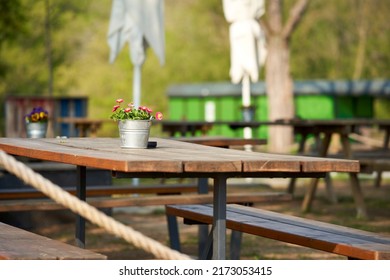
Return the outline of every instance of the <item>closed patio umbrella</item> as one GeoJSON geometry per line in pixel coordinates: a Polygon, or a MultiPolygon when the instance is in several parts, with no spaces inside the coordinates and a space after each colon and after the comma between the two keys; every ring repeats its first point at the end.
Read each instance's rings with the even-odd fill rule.
{"type": "Polygon", "coordinates": [[[133,99],[134,105],[138,107],[141,102],[141,72],[142,66],[146,58],[146,50],[149,45],[152,48],[159,60],[162,66],[165,61],[165,39],[164,35],[163,0],[113,0],[108,35],[108,44],[110,48],[110,63],[114,62],[121,49],[124,47],[125,43],[129,43],[129,54],[134,67],[133,80],[133,99]]]}
{"type": "MultiPolygon", "coordinates": [[[[223,0],[223,9],[226,20],[230,23],[230,27],[229,32],[231,53],[230,58],[231,62],[230,73],[231,81],[236,84],[242,82],[242,106],[245,108],[250,107],[251,103],[250,96],[250,81],[254,82],[258,81],[259,72],[260,66],[264,65],[266,56],[265,39],[265,35],[261,28],[258,19],[265,13],[264,0],[223,0]]],[[[249,127],[244,129],[244,134],[245,138],[251,138],[251,130],[249,127]]]]}
{"type": "Polygon", "coordinates": [[[265,40],[265,36],[259,24],[258,19],[265,13],[264,0],[243,0],[239,1],[233,0],[223,0],[223,7],[225,18],[230,24],[230,30],[231,64],[230,75],[233,83],[240,83],[247,75],[254,82],[258,81],[259,71],[259,67],[264,64],[266,55],[265,40]]]}

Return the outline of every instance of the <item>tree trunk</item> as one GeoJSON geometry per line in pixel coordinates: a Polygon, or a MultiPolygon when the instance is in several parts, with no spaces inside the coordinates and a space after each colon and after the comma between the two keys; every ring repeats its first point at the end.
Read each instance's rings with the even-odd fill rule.
{"type": "MultiPolygon", "coordinates": [[[[295,117],[295,110],[293,88],[293,83],[290,75],[289,60],[289,42],[291,35],[301,19],[308,5],[308,0],[301,0],[297,1],[290,11],[288,21],[283,25],[283,0],[268,0],[268,22],[263,22],[267,37],[267,46],[268,50],[266,66],[266,84],[268,104],[268,116],[269,120],[274,121],[278,119],[291,119],[295,117]]],[[[292,127],[286,126],[270,126],[268,131],[269,151],[276,153],[289,153],[293,142],[293,131],[292,127]]]]}
{"type": "MultiPolygon", "coordinates": [[[[289,50],[287,41],[275,34],[268,37],[268,51],[266,79],[268,104],[268,114],[269,120],[273,121],[279,119],[290,119],[294,117],[295,113],[292,80],[289,71],[289,50]]],[[[293,142],[293,135],[292,128],[288,126],[270,126],[268,131],[269,135],[269,152],[286,153],[290,152],[290,149],[293,142]]]]}

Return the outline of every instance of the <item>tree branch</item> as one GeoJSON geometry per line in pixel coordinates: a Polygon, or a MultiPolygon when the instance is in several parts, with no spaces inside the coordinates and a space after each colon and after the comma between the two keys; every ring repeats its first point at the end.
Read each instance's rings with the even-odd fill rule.
{"type": "Polygon", "coordinates": [[[309,0],[299,0],[290,11],[290,15],[283,29],[282,33],[283,39],[284,37],[287,41],[289,39],[292,33],[302,18],[305,11],[309,3],[309,0]]]}

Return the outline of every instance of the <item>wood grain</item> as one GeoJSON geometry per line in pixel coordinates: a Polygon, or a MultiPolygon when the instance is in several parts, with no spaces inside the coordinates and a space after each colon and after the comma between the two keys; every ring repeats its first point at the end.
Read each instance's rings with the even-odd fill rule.
{"type": "Polygon", "coordinates": [[[17,228],[0,222],[0,259],[17,260],[88,260],[86,259],[95,260],[102,260],[106,259],[106,256],[57,241],[17,228]]]}

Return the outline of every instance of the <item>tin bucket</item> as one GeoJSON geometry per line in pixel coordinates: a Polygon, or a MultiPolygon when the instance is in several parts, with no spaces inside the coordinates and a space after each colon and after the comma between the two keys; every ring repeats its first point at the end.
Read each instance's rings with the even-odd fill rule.
{"type": "Polygon", "coordinates": [[[30,123],[26,123],[26,128],[27,138],[44,138],[46,137],[47,127],[47,122],[28,122],[30,123]]]}
{"type": "Polygon", "coordinates": [[[119,121],[118,124],[121,143],[121,148],[140,148],[144,149],[147,148],[148,144],[149,137],[151,125],[151,120],[127,120],[123,121],[119,121]]]}

